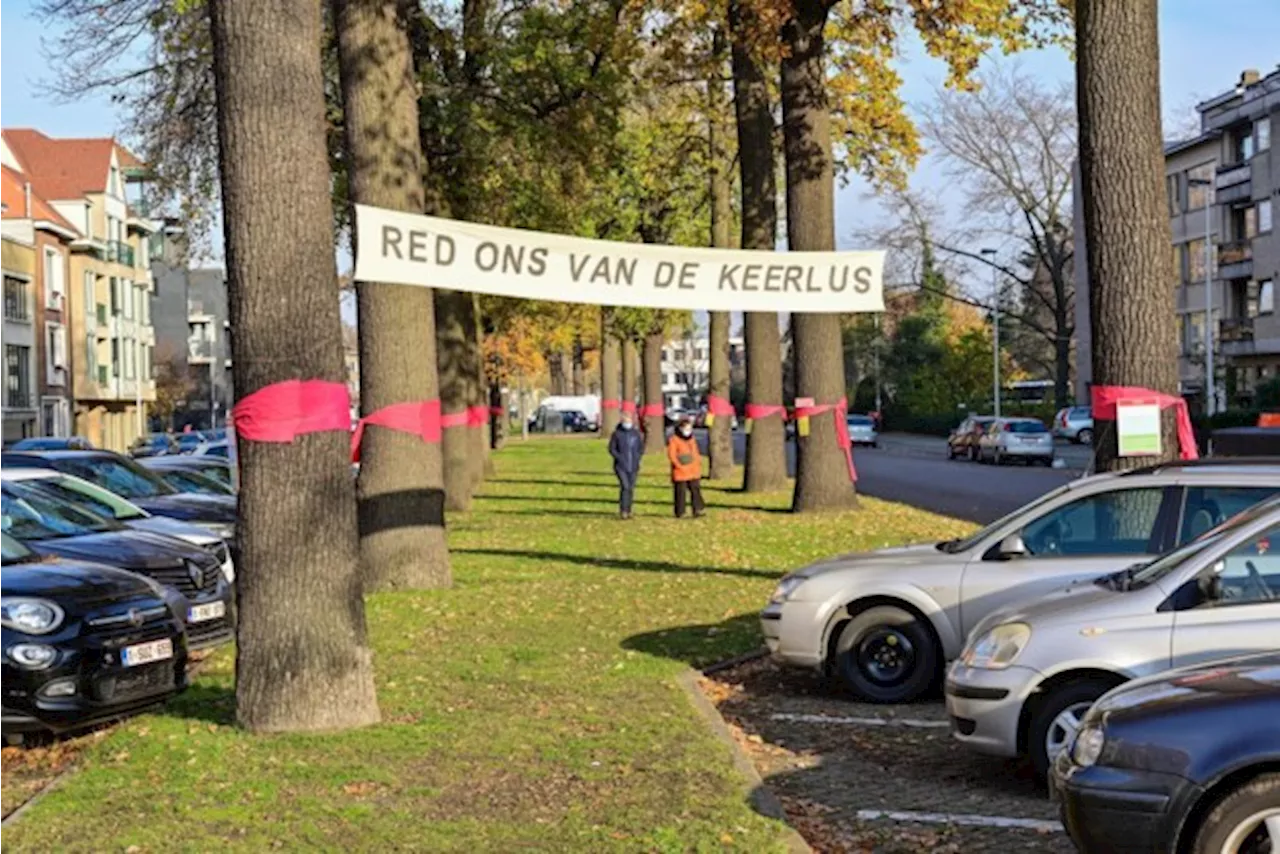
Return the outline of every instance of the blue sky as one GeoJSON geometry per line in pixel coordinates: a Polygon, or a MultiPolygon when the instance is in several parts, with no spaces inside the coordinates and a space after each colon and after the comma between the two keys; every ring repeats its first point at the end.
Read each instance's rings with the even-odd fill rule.
{"type": "MultiPolygon", "coordinates": [[[[1161,29],[1162,100],[1166,115],[1179,108],[1189,108],[1195,99],[1209,97],[1232,87],[1243,69],[1253,67],[1266,73],[1280,63],[1280,1],[1266,0],[1165,0],[1160,3],[1161,29]]],[[[4,5],[0,39],[0,118],[5,126],[33,126],[55,136],[123,134],[122,118],[104,97],[68,105],[53,103],[43,96],[38,83],[47,73],[40,47],[44,30],[30,15],[31,0],[9,0],[4,5]]],[[[914,110],[926,105],[945,74],[944,66],[924,55],[918,44],[908,44],[902,63],[905,97],[914,110]]],[[[868,187],[857,180],[837,191],[837,238],[842,248],[853,248],[852,231],[877,216],[875,203],[866,197],[868,187]]],[[[1026,72],[1049,81],[1070,81],[1073,71],[1065,54],[1056,48],[1022,55],[1018,61],[1026,72]]],[[[917,186],[946,195],[942,171],[926,157],[912,182],[917,186]]]]}

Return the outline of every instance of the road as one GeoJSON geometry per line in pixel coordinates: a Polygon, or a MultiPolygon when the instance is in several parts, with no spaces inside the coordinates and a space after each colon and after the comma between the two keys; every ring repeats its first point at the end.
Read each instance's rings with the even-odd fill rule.
{"type": "MultiPolygon", "coordinates": [[[[879,449],[857,448],[854,452],[859,491],[874,497],[905,503],[934,512],[984,524],[995,520],[1039,496],[1080,475],[1088,465],[1089,449],[1059,444],[1058,455],[1067,468],[1050,469],[1017,465],[999,467],[946,459],[945,441],[939,438],[888,434],[881,437],[879,449]]],[[[746,435],[737,430],[734,435],[736,460],[741,464],[745,457],[746,435]]],[[[787,448],[789,473],[794,475],[794,443],[788,442],[787,448]]]]}

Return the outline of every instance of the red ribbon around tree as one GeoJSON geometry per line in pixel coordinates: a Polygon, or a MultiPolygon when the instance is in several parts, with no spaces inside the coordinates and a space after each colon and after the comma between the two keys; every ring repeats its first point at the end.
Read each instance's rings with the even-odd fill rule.
{"type": "Polygon", "coordinates": [[[326,431],[351,430],[350,399],[346,383],[317,380],[289,380],[268,385],[242,398],[232,409],[232,421],[237,438],[256,442],[288,443],[305,434],[326,431]]]}
{"type": "Polygon", "coordinates": [[[1094,418],[1106,421],[1117,420],[1117,407],[1127,404],[1157,404],[1162,409],[1174,408],[1181,460],[1198,460],[1198,449],[1186,401],[1181,397],[1139,387],[1093,386],[1091,390],[1092,414],[1094,418]]]}

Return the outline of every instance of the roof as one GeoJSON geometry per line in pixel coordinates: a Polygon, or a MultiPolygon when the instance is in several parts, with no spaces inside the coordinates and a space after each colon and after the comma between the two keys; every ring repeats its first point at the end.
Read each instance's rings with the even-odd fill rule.
{"type": "Polygon", "coordinates": [[[30,196],[31,210],[27,210],[26,176],[5,165],[0,165],[0,199],[3,203],[5,218],[20,219],[30,219],[49,222],[78,236],[79,232],[53,207],[33,191],[30,196]]]}
{"type": "Polygon", "coordinates": [[[106,190],[112,151],[117,151],[117,161],[122,165],[127,161],[137,164],[137,159],[112,138],[57,139],[49,137],[34,129],[8,129],[3,131],[4,138],[22,165],[23,169],[40,195],[54,201],[76,199],[88,193],[102,193],[106,190]]]}

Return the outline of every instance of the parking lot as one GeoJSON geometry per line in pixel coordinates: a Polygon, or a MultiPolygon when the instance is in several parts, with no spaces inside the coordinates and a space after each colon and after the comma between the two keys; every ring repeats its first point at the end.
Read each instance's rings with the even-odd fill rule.
{"type": "Polygon", "coordinates": [[[790,821],[817,852],[1071,852],[1075,850],[1058,823],[1055,807],[1022,764],[974,755],[952,741],[941,697],[909,705],[879,706],[850,701],[814,673],[779,668],[766,657],[703,677],[702,686],[752,760],[765,783],[781,801],[790,821]]]}

